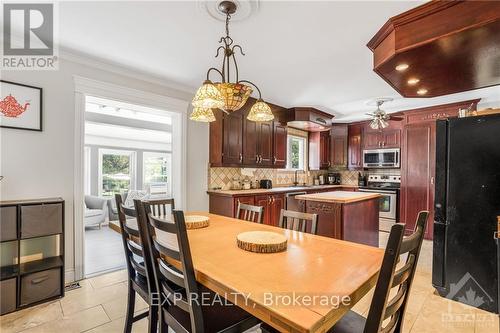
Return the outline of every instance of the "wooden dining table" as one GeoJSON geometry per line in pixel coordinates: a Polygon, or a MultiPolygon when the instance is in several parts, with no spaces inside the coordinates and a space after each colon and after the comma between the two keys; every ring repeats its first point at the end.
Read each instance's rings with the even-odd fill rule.
{"type": "MultiPolygon", "coordinates": [[[[375,285],[383,256],[383,250],[370,246],[268,226],[204,212],[193,212],[185,214],[209,216],[210,225],[205,228],[188,230],[188,237],[197,281],[281,332],[326,332],[375,285]],[[236,238],[242,232],[259,230],[276,232],[283,235],[288,239],[286,251],[277,253],[253,253],[238,248],[236,238]]],[[[158,240],[168,246],[175,246],[171,237],[158,233],[158,240]]],[[[133,224],[134,220],[129,220],[128,224],[133,224]]]]}

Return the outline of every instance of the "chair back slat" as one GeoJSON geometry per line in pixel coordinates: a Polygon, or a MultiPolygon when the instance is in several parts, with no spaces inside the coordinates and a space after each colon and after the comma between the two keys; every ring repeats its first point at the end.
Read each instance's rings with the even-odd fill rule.
{"type": "Polygon", "coordinates": [[[130,280],[134,280],[137,275],[139,275],[146,278],[148,290],[145,291],[150,295],[158,289],[155,288],[153,266],[150,257],[147,253],[144,246],[137,242],[141,239],[139,230],[128,226],[127,216],[135,218],[139,227],[139,215],[136,208],[136,204],[134,201],[134,207],[128,207],[123,204],[123,200],[121,194],[115,194],[115,198],[121,232],[121,235],[124,249],[128,275],[130,280]]]}
{"type": "Polygon", "coordinates": [[[315,234],[317,233],[317,223],[318,215],[314,214],[292,211],[282,209],[280,213],[279,223],[279,227],[291,230],[305,232],[307,231],[307,226],[310,225],[310,233],[315,234]]]}
{"type": "Polygon", "coordinates": [[[149,213],[150,213],[155,216],[162,216],[166,217],[170,215],[175,208],[175,203],[173,198],[170,198],[166,199],[153,199],[143,200],[144,204],[145,202],[149,208],[148,214],[149,213]]]}
{"type": "Polygon", "coordinates": [[[140,231],[144,231],[144,242],[147,243],[152,259],[155,276],[156,289],[164,291],[161,296],[163,301],[167,301],[162,307],[163,320],[173,329],[177,332],[202,332],[204,327],[203,322],[203,316],[201,310],[201,304],[192,300],[192,298],[180,300],[173,297],[173,292],[179,292],[184,295],[199,295],[199,292],[194,270],[183,211],[172,210],[173,221],[163,217],[154,216],[152,207],[149,201],[139,202],[146,218],[138,220],[141,225],[140,231]],[[174,316],[179,310],[184,311],[190,317],[191,327],[187,328],[180,324],[174,316]],[[166,245],[157,239],[161,232],[165,233],[160,236],[173,236],[177,243],[177,249],[166,245]],[[180,268],[174,267],[168,262],[172,260],[180,261],[180,268]],[[178,286],[180,290],[175,290],[170,287],[172,285],[178,286]]]}
{"type": "Polygon", "coordinates": [[[168,281],[172,282],[176,285],[182,288],[184,288],[184,275],[179,271],[172,266],[168,265],[165,265],[163,261],[159,261],[159,269],[163,276],[167,277],[168,281]]]}
{"type": "Polygon", "coordinates": [[[169,248],[170,247],[165,246],[161,243],[156,240],[156,238],[153,239],[153,240],[156,250],[163,254],[164,254],[168,257],[172,258],[175,260],[180,261],[180,254],[178,250],[169,248]]]}
{"type": "Polygon", "coordinates": [[[246,221],[259,223],[263,223],[263,210],[264,208],[260,206],[256,206],[245,204],[238,202],[238,206],[236,216],[237,219],[241,219],[246,221]]]}
{"type": "Polygon", "coordinates": [[[418,215],[414,231],[409,237],[403,237],[405,228],[403,224],[395,224],[391,229],[381,268],[375,289],[365,326],[364,333],[369,333],[376,332],[383,333],[402,332],[402,325],[404,321],[405,310],[414,276],[425,232],[429,212],[425,211],[421,211],[418,215]],[[408,253],[405,264],[400,268],[396,269],[401,255],[408,253]],[[392,288],[398,288],[395,296],[389,299],[389,296],[392,288]],[[387,320],[389,321],[383,327],[383,323],[387,320]]]}

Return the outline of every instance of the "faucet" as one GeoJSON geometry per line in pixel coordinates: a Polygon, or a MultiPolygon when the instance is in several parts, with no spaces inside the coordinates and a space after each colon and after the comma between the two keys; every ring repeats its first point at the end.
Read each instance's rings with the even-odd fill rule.
{"type": "Polygon", "coordinates": [[[298,181],[298,173],[299,171],[304,172],[304,170],[298,169],[296,169],[294,175],[294,183],[293,181],[294,186],[297,186],[299,184],[298,181]]]}

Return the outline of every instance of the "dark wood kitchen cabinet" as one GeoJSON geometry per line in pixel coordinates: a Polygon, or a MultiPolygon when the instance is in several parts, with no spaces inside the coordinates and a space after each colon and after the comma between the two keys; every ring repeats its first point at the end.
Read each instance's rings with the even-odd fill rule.
{"type": "Polygon", "coordinates": [[[330,131],[330,166],[338,168],[346,168],[347,166],[348,134],[348,128],[347,124],[335,124],[330,131]]]}
{"type": "Polygon", "coordinates": [[[274,167],[281,168],[285,168],[287,163],[287,126],[282,124],[278,121],[273,122],[274,130],[273,137],[274,135],[274,150],[273,163],[274,167]]]}
{"type": "MultiPolygon", "coordinates": [[[[416,217],[421,210],[427,210],[430,212],[429,221],[433,221],[434,191],[435,163],[435,128],[436,122],[431,122],[409,124],[404,127],[404,143],[402,157],[402,170],[401,205],[402,207],[400,221],[406,223],[406,233],[412,233],[415,227],[416,217]]],[[[426,231],[426,238],[432,238],[432,223],[428,223],[426,231]]]]}
{"type": "Polygon", "coordinates": [[[228,164],[237,165],[243,163],[243,133],[242,129],[243,123],[243,114],[235,112],[229,114],[225,114],[223,120],[223,151],[222,160],[224,164],[228,164]]]}
{"type": "Polygon", "coordinates": [[[285,208],[285,194],[273,194],[271,195],[259,195],[255,196],[255,205],[259,206],[264,208],[263,217],[263,223],[267,225],[272,225],[277,227],[281,210],[285,208]]]}
{"type": "Polygon", "coordinates": [[[242,133],[243,139],[242,162],[243,165],[254,166],[254,165],[265,166],[271,166],[273,161],[273,122],[263,122],[261,123],[248,120],[245,114],[245,118],[243,122],[243,129],[242,133]]]}
{"type": "Polygon", "coordinates": [[[365,149],[393,148],[400,148],[401,144],[401,129],[388,129],[390,130],[375,131],[373,130],[369,131],[365,131],[363,139],[365,149]]]}
{"type": "Polygon", "coordinates": [[[478,100],[471,100],[461,102],[407,111],[403,112],[405,119],[405,124],[403,128],[401,156],[401,178],[400,217],[399,222],[406,224],[406,229],[407,233],[411,233],[414,228],[418,212],[422,210],[428,210],[430,213],[426,230],[425,239],[432,239],[433,233],[434,207],[434,193],[436,137],[436,120],[445,118],[456,117],[460,108],[467,108],[472,104],[477,105],[478,100]]]}
{"type": "Polygon", "coordinates": [[[272,111],[275,116],[275,120],[268,122],[254,122],[246,119],[248,113],[253,104],[251,99],[242,108],[227,115],[219,110],[214,110],[216,121],[210,123],[209,154],[210,162],[210,166],[214,167],[229,166],[236,167],[240,166],[253,167],[282,168],[286,167],[286,145],[287,135],[286,122],[282,122],[286,109],[275,105],[270,104],[272,111]]]}
{"type": "Polygon", "coordinates": [[[362,124],[354,124],[348,126],[348,168],[352,170],[362,169],[363,164],[362,161],[362,124]]]}
{"type": "Polygon", "coordinates": [[[330,157],[331,159],[330,148],[330,135],[329,131],[323,131],[325,132],[320,132],[319,139],[319,163],[320,169],[327,169],[331,166],[331,162],[330,157]]]}

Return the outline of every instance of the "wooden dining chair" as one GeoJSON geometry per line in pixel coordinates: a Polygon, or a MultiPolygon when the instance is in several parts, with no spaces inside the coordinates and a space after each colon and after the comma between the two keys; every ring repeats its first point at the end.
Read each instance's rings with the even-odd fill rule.
{"type": "Polygon", "coordinates": [[[158,321],[158,307],[151,302],[151,295],[156,292],[156,285],[154,281],[154,276],[153,265],[146,249],[144,249],[141,243],[139,230],[130,226],[127,222],[127,217],[134,217],[137,221],[137,208],[128,207],[124,206],[121,194],[115,194],[115,198],[126,261],[128,276],[128,296],[124,332],[130,333],[132,330],[133,323],[144,318],[149,317],[148,332],[156,332],[158,321]],[[136,294],[139,294],[149,306],[149,310],[135,316],[135,304],[136,294]]]}
{"type": "Polygon", "coordinates": [[[167,333],[168,327],[177,333],[203,333],[224,332],[230,333],[242,332],[259,324],[258,320],[237,306],[227,306],[217,301],[215,305],[207,305],[198,301],[202,299],[207,299],[208,295],[217,296],[214,292],[198,284],[195,278],[195,273],[192,260],[183,211],[173,210],[174,221],[169,220],[154,216],[150,213],[146,213],[149,209],[146,203],[137,202],[142,205],[139,221],[141,233],[144,231],[142,238],[148,247],[152,257],[156,288],[160,291],[161,305],[159,313],[160,327],[160,333],[167,333]],[[158,230],[162,230],[162,236],[167,238],[157,239],[158,230]],[[180,263],[174,267],[169,263],[173,261],[180,263]]]}
{"type": "Polygon", "coordinates": [[[238,204],[236,218],[239,219],[251,222],[254,222],[262,224],[263,222],[263,210],[264,208],[260,206],[256,206],[245,204],[238,202],[238,204]]]}
{"type": "Polygon", "coordinates": [[[405,310],[411,289],[424,236],[429,212],[421,211],[418,215],[414,232],[409,237],[403,237],[404,231],[404,224],[396,224],[392,226],[372,301],[367,318],[360,315],[353,311],[349,312],[337,322],[330,332],[339,333],[384,333],[388,332],[401,333],[404,319],[405,310]],[[408,253],[405,263],[399,269],[397,265],[401,255],[408,253]],[[389,299],[392,288],[397,288],[397,295],[389,299]]]}
{"type": "Polygon", "coordinates": [[[167,199],[151,199],[143,200],[144,203],[147,203],[147,205],[151,211],[150,212],[152,215],[157,216],[168,216],[172,213],[175,208],[174,198],[169,198],[167,199]]]}
{"type": "Polygon", "coordinates": [[[298,231],[304,232],[308,229],[307,226],[310,225],[310,234],[317,234],[317,224],[318,214],[313,214],[293,211],[281,209],[278,227],[298,231]]]}

